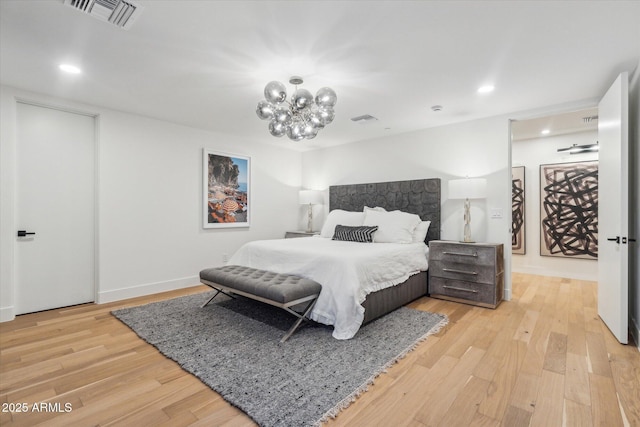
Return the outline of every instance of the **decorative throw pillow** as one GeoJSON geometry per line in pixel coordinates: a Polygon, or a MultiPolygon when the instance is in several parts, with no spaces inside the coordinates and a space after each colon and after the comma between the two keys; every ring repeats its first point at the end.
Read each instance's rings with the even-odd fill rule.
{"type": "Polygon", "coordinates": [[[352,226],[336,225],[334,235],[332,240],[349,241],[356,242],[369,243],[373,242],[373,237],[374,233],[378,230],[378,226],[352,226]]]}
{"type": "Polygon", "coordinates": [[[338,224],[352,226],[359,226],[363,225],[365,213],[363,212],[354,212],[337,209],[330,211],[321,230],[320,236],[328,238],[332,238],[335,232],[335,228],[338,224]]]}
{"type": "Polygon", "coordinates": [[[375,243],[411,243],[413,240],[413,234],[416,227],[422,222],[418,215],[408,213],[397,210],[393,211],[384,211],[366,210],[365,217],[363,225],[378,225],[378,230],[375,236],[375,243]]]}

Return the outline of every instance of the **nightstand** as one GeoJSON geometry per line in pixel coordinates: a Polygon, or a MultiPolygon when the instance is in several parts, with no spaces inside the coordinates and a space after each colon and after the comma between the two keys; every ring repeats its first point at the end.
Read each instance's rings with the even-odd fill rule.
{"type": "Polygon", "coordinates": [[[504,269],[503,244],[477,243],[466,243],[451,241],[431,241],[429,245],[429,292],[431,297],[465,303],[495,309],[502,300],[504,287],[504,269]]]}
{"type": "Polygon", "coordinates": [[[287,231],[285,234],[285,238],[291,238],[308,237],[313,236],[319,234],[319,232],[296,231],[295,231],[287,231]]]}

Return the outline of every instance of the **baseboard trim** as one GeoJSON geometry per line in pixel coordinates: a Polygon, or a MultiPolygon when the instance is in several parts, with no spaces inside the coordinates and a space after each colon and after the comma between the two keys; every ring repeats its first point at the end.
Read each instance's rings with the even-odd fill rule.
{"type": "Polygon", "coordinates": [[[11,321],[15,319],[15,309],[12,305],[7,307],[0,307],[0,323],[2,322],[6,322],[11,321]]]}
{"type": "Polygon", "coordinates": [[[198,275],[167,281],[152,283],[102,292],[98,292],[96,303],[101,304],[106,303],[144,296],[179,289],[195,286],[200,283],[198,275]]]}
{"type": "Polygon", "coordinates": [[[534,268],[522,267],[514,268],[512,264],[512,273],[518,273],[534,275],[540,276],[555,277],[565,278],[572,279],[588,281],[596,281],[598,280],[597,276],[593,278],[593,275],[575,273],[569,274],[565,271],[558,271],[539,268],[534,268]]]}

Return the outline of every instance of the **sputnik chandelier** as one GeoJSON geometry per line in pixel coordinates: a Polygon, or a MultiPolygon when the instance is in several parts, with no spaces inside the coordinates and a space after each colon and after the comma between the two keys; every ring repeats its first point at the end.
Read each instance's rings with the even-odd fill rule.
{"type": "Polygon", "coordinates": [[[261,120],[269,120],[268,129],[272,136],[280,137],[286,134],[292,141],[298,141],[315,138],[319,130],[332,122],[335,116],[334,107],[337,101],[336,93],[330,88],[326,87],[319,89],[315,97],[306,89],[298,89],[298,85],[303,83],[303,78],[296,76],[291,76],[289,83],[295,85],[296,89],[288,101],[285,84],[277,81],[271,81],[265,87],[264,92],[265,100],[260,101],[257,106],[256,113],[261,120]]]}

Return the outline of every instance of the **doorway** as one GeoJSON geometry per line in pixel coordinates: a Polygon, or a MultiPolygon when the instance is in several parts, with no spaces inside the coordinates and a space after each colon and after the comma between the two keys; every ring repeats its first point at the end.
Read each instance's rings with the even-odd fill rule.
{"type": "MultiPolygon", "coordinates": [[[[578,229],[578,233],[569,240],[564,240],[567,244],[582,240],[587,227],[591,227],[595,248],[579,253],[582,258],[597,257],[598,281],[597,308],[598,314],[618,341],[626,345],[628,341],[629,262],[629,244],[636,241],[629,236],[629,107],[628,72],[621,72],[598,104],[598,142],[581,146],[577,144],[555,151],[572,154],[583,152],[582,147],[595,147],[600,151],[595,172],[584,173],[590,169],[586,165],[566,167],[553,165],[549,168],[560,172],[548,173],[546,167],[540,166],[541,204],[545,209],[541,209],[540,228],[542,236],[546,218],[550,218],[547,200],[547,194],[555,194],[559,199],[560,211],[551,213],[563,220],[566,213],[575,217],[569,226],[578,229]],[[595,204],[595,215],[591,211],[591,217],[575,216],[576,212],[588,210],[590,205],[592,211],[595,204]],[[593,227],[593,221],[598,225],[593,227]]],[[[540,250],[543,255],[543,242],[541,238],[540,250]]],[[[546,249],[550,249],[549,242],[545,241],[546,249]]],[[[563,238],[568,233],[564,229],[563,238]]],[[[563,251],[562,256],[568,255],[563,251]]]]}
{"type": "MultiPolygon", "coordinates": [[[[513,203],[517,211],[512,222],[515,231],[512,250],[512,272],[594,281],[598,281],[598,267],[597,258],[588,248],[589,242],[579,242],[575,235],[582,233],[585,239],[590,239],[589,230],[577,230],[568,249],[562,247],[561,237],[556,235],[543,224],[545,217],[553,214],[553,200],[544,200],[547,191],[541,192],[541,168],[552,170],[557,166],[558,170],[576,164],[587,164],[598,160],[598,151],[590,150],[576,150],[571,148],[598,145],[598,110],[596,106],[579,110],[512,122],[511,150],[512,154],[512,169],[516,181],[511,185],[515,195],[513,203]]],[[[571,222],[577,220],[568,215],[563,220],[567,224],[558,224],[559,227],[571,227],[571,222]]],[[[564,190],[558,185],[558,190],[564,195],[564,190]]],[[[590,212],[584,211],[583,215],[588,216],[590,212]]],[[[597,201],[595,211],[597,222],[597,201]]]]}
{"type": "Polygon", "coordinates": [[[95,229],[95,190],[96,128],[93,116],[18,101],[17,108],[16,183],[15,288],[15,313],[21,314],[95,301],[95,229]]]}

